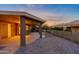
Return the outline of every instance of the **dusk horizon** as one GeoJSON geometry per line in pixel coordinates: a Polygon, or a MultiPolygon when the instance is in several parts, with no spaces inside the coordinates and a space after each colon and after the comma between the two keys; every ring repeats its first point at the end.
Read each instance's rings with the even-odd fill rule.
{"type": "Polygon", "coordinates": [[[54,25],[51,23],[55,22],[56,24],[59,23],[57,24],[70,22],[72,21],[77,20],[79,19],[79,10],[78,12],[79,8],[79,5],[77,4],[72,5],[74,4],[12,4],[8,5],[10,4],[5,5],[7,4],[3,4],[1,5],[0,6],[0,10],[4,10],[15,11],[24,11],[36,16],[38,16],[38,17],[43,19],[46,20],[52,24],[48,24],[50,25],[54,25]]]}
{"type": "Polygon", "coordinates": [[[4,53],[11,54],[79,54],[79,4],[0,4],[0,54],[6,54],[4,53]]]}

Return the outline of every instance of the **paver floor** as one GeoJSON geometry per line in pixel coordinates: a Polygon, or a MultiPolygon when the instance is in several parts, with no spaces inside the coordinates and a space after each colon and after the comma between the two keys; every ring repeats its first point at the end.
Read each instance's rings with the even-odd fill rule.
{"type": "Polygon", "coordinates": [[[63,38],[57,37],[51,34],[47,33],[46,32],[46,37],[45,37],[41,39],[36,40],[36,41],[31,44],[31,47],[28,47],[27,45],[27,49],[25,48],[20,49],[22,48],[20,48],[17,53],[23,53],[36,54],[78,54],[79,52],[79,44],[77,44],[71,41],[67,40],[63,38]]]}
{"type": "Polygon", "coordinates": [[[1,50],[0,51],[2,51],[2,54],[4,50],[5,51],[4,54],[5,52],[8,53],[13,53],[17,54],[15,53],[20,54],[27,54],[25,53],[30,54],[78,54],[79,52],[79,44],[73,42],[63,38],[58,37],[48,33],[45,33],[45,35],[43,35],[43,38],[38,38],[40,37],[38,33],[31,33],[33,34],[29,34],[32,36],[28,36],[26,39],[27,43],[26,41],[27,45],[26,47],[19,48],[20,43],[20,39],[19,36],[16,36],[11,38],[7,40],[6,39],[6,44],[0,45],[1,46],[1,50]],[[8,52],[6,51],[10,51],[8,52]],[[33,40],[30,40],[31,39],[33,40]],[[7,48],[4,48],[5,47],[7,48]]]}
{"type": "MultiPolygon", "coordinates": [[[[6,39],[4,39],[4,40],[0,42],[0,48],[1,46],[0,50],[0,53],[8,53],[12,54],[13,53],[18,49],[19,49],[20,45],[20,36],[16,36],[6,39]]],[[[39,34],[36,32],[32,33],[30,35],[26,35],[26,41],[27,45],[28,45],[33,42],[37,39],[39,38],[39,34]]]]}

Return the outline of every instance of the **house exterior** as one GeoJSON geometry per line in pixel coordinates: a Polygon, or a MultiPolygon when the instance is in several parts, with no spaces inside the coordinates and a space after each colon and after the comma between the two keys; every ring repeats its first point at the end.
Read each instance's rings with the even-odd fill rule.
{"type": "Polygon", "coordinates": [[[76,20],[71,22],[67,24],[66,23],[66,28],[70,29],[72,33],[73,32],[79,32],[79,20],[76,20]]]}
{"type": "Polygon", "coordinates": [[[18,11],[0,11],[0,38],[8,38],[13,36],[20,35],[20,39],[21,45],[20,44],[21,47],[26,45],[25,40],[26,33],[33,27],[34,27],[38,26],[39,28],[40,36],[41,38],[41,27],[42,25],[45,21],[40,18],[37,17],[26,12],[18,11]]]}
{"type": "Polygon", "coordinates": [[[73,25],[69,27],[66,27],[71,29],[71,32],[79,32],[79,25],[73,25]]]}
{"type": "Polygon", "coordinates": [[[63,27],[63,30],[67,30],[66,29],[72,32],[79,32],[79,20],[77,20],[67,23],[58,25],[55,27],[63,27]]]}

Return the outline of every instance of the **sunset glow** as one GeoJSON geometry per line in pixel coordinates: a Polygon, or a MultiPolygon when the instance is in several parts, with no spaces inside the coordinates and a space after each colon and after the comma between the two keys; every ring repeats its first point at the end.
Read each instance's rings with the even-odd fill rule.
{"type": "Polygon", "coordinates": [[[76,5],[70,4],[65,5],[67,4],[9,4],[11,5],[7,4],[0,4],[0,53],[4,53],[17,54],[22,54],[20,53],[29,54],[45,54],[43,53],[48,54],[46,53],[50,54],[57,53],[55,54],[59,53],[62,54],[67,53],[65,54],[70,53],[79,53],[79,44],[78,46],[79,40],[79,4],[76,5]],[[6,51],[8,52],[5,52],[6,51]]]}

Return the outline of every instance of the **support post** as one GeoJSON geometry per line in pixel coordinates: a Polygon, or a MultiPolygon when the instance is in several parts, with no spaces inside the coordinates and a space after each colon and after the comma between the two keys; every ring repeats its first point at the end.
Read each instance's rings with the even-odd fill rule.
{"type": "Polygon", "coordinates": [[[42,24],[39,25],[39,30],[40,38],[42,38],[42,24]]]}
{"type": "Polygon", "coordinates": [[[26,37],[25,39],[26,33],[26,17],[24,16],[20,16],[20,46],[22,47],[26,47],[26,37]]]}

